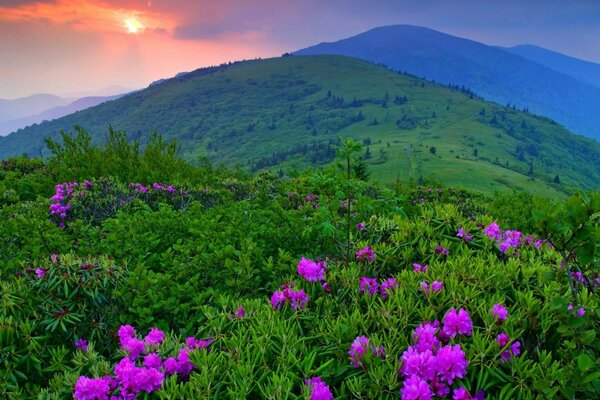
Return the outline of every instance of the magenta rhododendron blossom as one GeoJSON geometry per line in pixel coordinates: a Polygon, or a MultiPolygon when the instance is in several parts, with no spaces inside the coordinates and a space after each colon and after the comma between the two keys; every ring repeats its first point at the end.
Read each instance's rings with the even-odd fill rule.
{"type": "Polygon", "coordinates": [[[496,338],[496,340],[500,347],[505,347],[510,341],[510,337],[505,333],[500,333],[496,338]]]}
{"type": "Polygon", "coordinates": [[[333,400],[333,396],[330,390],[328,385],[319,377],[314,377],[309,380],[305,380],[305,385],[310,388],[310,400],[333,400]]]}
{"type": "Polygon", "coordinates": [[[360,231],[364,230],[364,224],[362,223],[358,223],[356,226],[357,230],[360,231]]]}
{"type": "Polygon", "coordinates": [[[458,388],[453,391],[452,400],[471,400],[473,399],[471,395],[464,387],[459,387],[461,388],[458,388]]]}
{"type": "Polygon", "coordinates": [[[146,346],[145,342],[137,338],[130,338],[122,343],[121,349],[129,353],[129,358],[133,360],[137,359],[145,350],[146,346]]]}
{"type": "Polygon", "coordinates": [[[367,352],[369,347],[369,339],[365,336],[361,336],[356,338],[350,347],[349,354],[351,361],[351,365],[356,368],[362,366],[361,361],[363,357],[367,352]]]}
{"type": "Polygon", "coordinates": [[[429,267],[428,265],[423,265],[416,263],[414,263],[413,266],[413,270],[416,272],[427,272],[427,271],[429,267]]]}
{"type": "Polygon", "coordinates": [[[373,250],[368,246],[367,246],[362,249],[356,252],[355,256],[357,260],[362,261],[373,261],[375,257],[375,254],[373,250]]]}
{"type": "Polygon", "coordinates": [[[77,340],[74,345],[75,348],[79,349],[84,352],[87,352],[88,348],[88,342],[86,339],[80,338],[82,339],[77,340]]]}
{"type": "Polygon", "coordinates": [[[438,373],[444,381],[451,385],[456,378],[464,378],[468,365],[468,361],[465,354],[460,345],[448,345],[440,348],[437,354],[438,373]]]}
{"type": "Polygon", "coordinates": [[[156,353],[152,353],[147,355],[143,358],[143,366],[147,368],[152,368],[159,369],[161,365],[162,361],[162,359],[156,353]]]}
{"type": "Polygon", "coordinates": [[[326,266],[325,262],[320,261],[318,263],[312,260],[303,257],[298,264],[297,268],[299,275],[308,281],[314,282],[318,281],[322,281],[324,278],[324,270],[326,266]]]}
{"type": "Polygon", "coordinates": [[[363,292],[369,295],[373,295],[378,293],[378,284],[376,279],[372,278],[362,277],[360,281],[360,292],[363,292]]]}
{"type": "Polygon", "coordinates": [[[394,291],[398,286],[398,284],[395,278],[389,278],[381,284],[380,289],[381,295],[383,299],[387,299],[393,290],[394,291]]]}
{"type": "Polygon", "coordinates": [[[492,309],[492,314],[498,319],[498,323],[501,323],[505,321],[508,317],[508,310],[503,306],[499,304],[494,304],[493,308],[492,309]]]}
{"type": "Polygon", "coordinates": [[[440,325],[437,320],[433,322],[425,322],[421,324],[415,329],[414,334],[415,349],[420,352],[426,351],[428,350],[433,351],[437,351],[440,345],[439,338],[438,340],[437,333],[440,325]]]}
{"type": "Polygon", "coordinates": [[[456,236],[462,239],[466,242],[472,240],[472,235],[471,235],[462,228],[459,228],[458,232],[457,232],[456,236]]]}
{"type": "Polygon", "coordinates": [[[41,279],[45,277],[46,271],[43,269],[37,268],[35,271],[36,276],[41,279]]]}
{"type": "Polygon", "coordinates": [[[241,304],[235,312],[234,311],[234,316],[237,318],[244,318],[245,316],[245,311],[242,305],[241,304]]]}
{"type": "Polygon", "coordinates": [[[159,329],[154,327],[150,331],[147,335],[144,340],[146,344],[151,345],[158,345],[162,343],[164,341],[165,337],[165,333],[160,330],[159,329]]]}
{"type": "Polygon", "coordinates": [[[275,291],[271,297],[271,302],[273,309],[279,309],[287,302],[289,302],[290,306],[295,310],[305,307],[310,297],[302,290],[295,290],[291,288],[284,285],[284,289],[279,291],[275,291]]]}
{"type": "Polygon", "coordinates": [[[498,241],[501,239],[501,235],[499,226],[496,222],[492,222],[491,224],[487,226],[484,230],[484,234],[494,241],[498,241]]]}
{"type": "Polygon", "coordinates": [[[121,345],[127,340],[135,336],[135,328],[129,325],[122,325],[119,329],[117,334],[119,338],[121,345]]]}
{"type": "Polygon", "coordinates": [[[108,400],[109,396],[110,388],[108,381],[102,378],[89,378],[85,376],[80,376],[75,385],[73,398],[77,400],[108,400]]]}
{"type": "Polygon", "coordinates": [[[435,253],[438,254],[445,255],[449,255],[449,251],[450,252],[448,248],[444,248],[443,246],[439,245],[437,245],[435,249],[435,253]]]}
{"type": "Polygon", "coordinates": [[[443,319],[443,325],[442,332],[446,338],[454,338],[458,334],[469,336],[472,334],[472,329],[473,325],[470,317],[467,311],[462,308],[457,312],[453,306],[445,315],[443,319]]]}
{"type": "Polygon", "coordinates": [[[401,397],[402,400],[431,400],[434,394],[428,383],[423,379],[416,375],[412,375],[407,379],[403,383],[403,385],[400,391],[401,397]]]}
{"type": "Polygon", "coordinates": [[[437,359],[430,349],[420,352],[416,347],[409,347],[402,355],[400,359],[401,366],[400,373],[406,377],[416,375],[425,380],[432,380],[437,374],[437,359]]]}

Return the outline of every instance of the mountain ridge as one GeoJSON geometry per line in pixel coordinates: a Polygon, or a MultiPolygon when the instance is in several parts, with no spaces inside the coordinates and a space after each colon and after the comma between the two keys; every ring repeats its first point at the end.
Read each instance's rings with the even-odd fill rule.
{"type": "Polygon", "coordinates": [[[384,64],[390,68],[446,84],[454,84],[467,87],[487,99],[503,104],[510,103],[556,120],[575,132],[600,141],[600,89],[548,68],[538,63],[493,46],[439,32],[432,29],[408,25],[393,25],[377,28],[334,42],[326,42],[293,52],[297,55],[336,54],[360,58],[371,62],[384,64]]]}

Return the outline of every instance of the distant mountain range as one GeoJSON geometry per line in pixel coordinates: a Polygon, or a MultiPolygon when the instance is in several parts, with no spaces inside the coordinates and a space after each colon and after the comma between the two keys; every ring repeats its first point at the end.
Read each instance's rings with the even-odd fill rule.
{"type": "Polygon", "coordinates": [[[350,38],[330,43],[322,43],[293,53],[299,55],[336,54],[350,56],[385,65],[390,68],[446,84],[453,84],[467,87],[486,99],[510,105],[552,118],[577,133],[600,140],[600,65],[579,60],[533,46],[520,46],[504,49],[449,35],[426,28],[406,25],[396,25],[373,29],[350,38]]]}
{"type": "Polygon", "coordinates": [[[571,57],[540,47],[533,45],[520,45],[509,48],[503,48],[505,50],[545,66],[553,70],[561,73],[593,86],[600,88],[600,64],[581,60],[571,57]]]}
{"type": "MultiPolygon", "coordinates": [[[[114,95],[112,96],[84,97],[71,102],[65,105],[56,106],[36,114],[14,119],[4,120],[0,120],[0,136],[4,136],[23,128],[35,124],[56,119],[93,106],[121,97],[123,95],[114,95]]],[[[59,100],[57,103],[61,103],[59,100]]]]}
{"type": "MultiPolygon", "coordinates": [[[[435,178],[447,184],[487,192],[520,189],[556,197],[574,188],[600,188],[600,143],[573,134],[549,119],[483,100],[468,90],[434,83],[354,58],[341,56],[291,56],[264,60],[241,62],[198,70],[166,80],[145,89],[55,120],[26,128],[0,139],[0,159],[25,153],[34,156],[48,156],[44,138],[60,139],[59,132],[78,125],[88,129],[95,143],[102,143],[110,126],[128,132],[129,136],[144,145],[155,130],[169,139],[177,140],[184,158],[192,161],[207,157],[211,160],[254,170],[265,168],[277,171],[330,163],[335,155],[333,147],[340,137],[352,137],[364,144],[363,155],[369,171],[374,179],[389,183],[424,177],[435,178]]],[[[496,49],[510,57],[521,58],[496,49]]]]}
{"type": "Polygon", "coordinates": [[[3,136],[30,125],[40,123],[46,120],[52,120],[119,97],[132,90],[119,86],[111,86],[97,91],[84,93],[85,92],[70,94],[66,96],[60,96],[52,94],[37,94],[25,97],[14,99],[0,99],[0,136],[3,136]],[[89,93],[95,93],[90,96],[89,93]]]}

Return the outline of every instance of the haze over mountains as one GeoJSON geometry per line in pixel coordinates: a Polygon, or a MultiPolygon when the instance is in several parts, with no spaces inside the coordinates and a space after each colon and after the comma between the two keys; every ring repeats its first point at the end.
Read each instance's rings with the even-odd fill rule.
{"type": "Polygon", "coordinates": [[[486,99],[505,104],[509,103],[521,109],[526,108],[535,113],[547,116],[561,123],[574,132],[600,140],[600,89],[597,85],[599,64],[588,63],[537,48],[523,47],[504,49],[449,35],[426,28],[407,25],[396,25],[376,28],[350,38],[330,43],[323,43],[297,51],[296,55],[335,54],[352,56],[376,63],[381,63],[395,70],[403,71],[438,82],[468,87],[486,99]]]}
{"type": "Polygon", "coordinates": [[[43,121],[49,121],[102,103],[111,100],[118,98],[131,90],[118,86],[113,86],[93,92],[89,92],[73,93],[66,96],[60,96],[52,94],[37,94],[25,97],[14,99],[0,99],[0,136],[4,136],[30,125],[39,123],[43,121]]]}

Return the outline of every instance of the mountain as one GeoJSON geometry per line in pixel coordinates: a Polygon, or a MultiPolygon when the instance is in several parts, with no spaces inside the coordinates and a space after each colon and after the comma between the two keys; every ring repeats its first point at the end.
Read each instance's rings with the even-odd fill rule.
{"type": "Polygon", "coordinates": [[[297,55],[335,54],[355,57],[376,63],[381,63],[397,71],[402,71],[446,84],[454,84],[467,87],[487,99],[504,104],[509,103],[519,108],[525,108],[535,113],[547,116],[561,123],[574,132],[600,140],[600,88],[591,85],[500,48],[445,34],[427,28],[405,25],[396,25],[376,28],[350,38],[331,43],[323,43],[297,51],[297,55]]]}
{"type": "Polygon", "coordinates": [[[54,107],[63,106],[70,103],[75,99],[71,98],[65,98],[50,94],[38,94],[30,96],[14,99],[0,99],[0,121],[16,119],[37,114],[54,107]]]}
{"type": "Polygon", "coordinates": [[[327,164],[336,156],[330,144],[338,144],[338,138],[350,136],[364,144],[363,153],[368,170],[374,179],[390,183],[425,177],[437,179],[447,184],[485,192],[519,189],[556,197],[573,188],[598,188],[600,184],[600,143],[575,135],[551,120],[480,99],[471,92],[436,84],[357,59],[343,56],[289,56],[275,59],[248,61],[201,69],[56,120],[29,127],[0,139],[0,158],[26,153],[34,156],[49,155],[44,143],[44,137],[59,138],[59,131],[78,125],[87,129],[97,144],[107,137],[109,124],[145,145],[154,130],[164,134],[167,139],[177,139],[183,156],[192,162],[206,156],[211,160],[253,169],[268,168],[275,171],[327,164]]]}
{"type": "Polygon", "coordinates": [[[578,59],[537,46],[528,44],[503,49],[507,51],[527,59],[538,63],[553,70],[569,76],[584,83],[600,88],[600,64],[595,63],[578,59]]]}
{"type": "Polygon", "coordinates": [[[32,115],[21,118],[4,121],[0,121],[0,137],[16,131],[25,127],[45,121],[56,119],[73,113],[102,103],[108,101],[116,99],[123,95],[113,95],[115,96],[93,97],[85,97],[77,100],[67,105],[54,107],[35,115],[32,115]]]}

